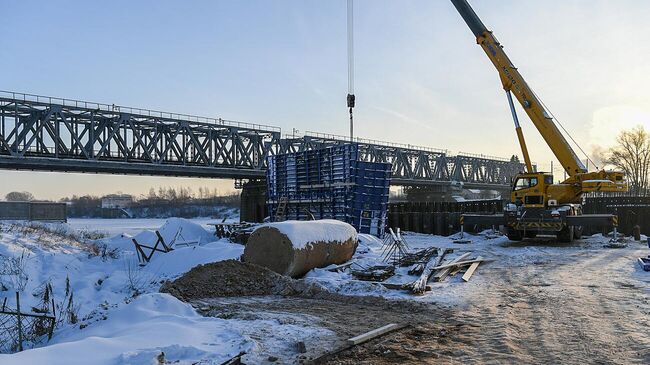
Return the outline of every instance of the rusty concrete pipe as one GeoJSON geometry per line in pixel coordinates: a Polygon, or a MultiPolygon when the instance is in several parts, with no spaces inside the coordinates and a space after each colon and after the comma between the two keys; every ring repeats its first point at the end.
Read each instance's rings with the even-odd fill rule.
{"type": "Polygon", "coordinates": [[[281,274],[293,277],[301,277],[313,268],[325,267],[331,264],[343,264],[351,259],[357,247],[357,233],[353,226],[346,223],[334,220],[316,220],[314,221],[288,221],[265,224],[255,229],[248,240],[242,257],[242,261],[259,265],[281,274]]]}

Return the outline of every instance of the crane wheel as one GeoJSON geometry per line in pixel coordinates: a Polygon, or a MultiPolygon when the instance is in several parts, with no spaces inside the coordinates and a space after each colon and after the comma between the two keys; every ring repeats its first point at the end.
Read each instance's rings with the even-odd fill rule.
{"type": "Polygon", "coordinates": [[[508,229],[506,234],[509,240],[514,241],[521,241],[523,240],[523,236],[522,231],[517,230],[513,229],[508,229]]]}
{"type": "Polygon", "coordinates": [[[557,233],[557,238],[560,242],[565,243],[571,243],[573,240],[575,234],[574,231],[574,227],[572,226],[565,226],[562,230],[557,233]]]}
{"type": "Polygon", "coordinates": [[[574,238],[577,239],[581,239],[583,232],[583,226],[575,226],[573,227],[574,231],[574,238]]]}

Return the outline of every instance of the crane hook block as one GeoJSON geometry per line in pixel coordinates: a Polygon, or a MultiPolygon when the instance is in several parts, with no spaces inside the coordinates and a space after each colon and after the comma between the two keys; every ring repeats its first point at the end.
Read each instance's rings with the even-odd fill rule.
{"type": "Polygon", "coordinates": [[[350,109],[351,108],[355,107],[355,95],[353,94],[348,94],[347,97],[347,105],[350,109]]]}

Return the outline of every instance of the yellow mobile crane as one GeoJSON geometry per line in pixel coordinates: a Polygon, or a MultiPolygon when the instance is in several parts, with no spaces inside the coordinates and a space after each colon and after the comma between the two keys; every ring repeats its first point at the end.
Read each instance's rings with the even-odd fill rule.
{"type": "Polygon", "coordinates": [[[507,97],[515,125],[517,135],[524,159],[526,171],[517,175],[513,182],[511,194],[511,203],[506,206],[502,216],[463,215],[463,225],[479,224],[496,225],[505,225],[509,240],[521,240],[525,237],[534,237],[539,233],[556,234],[560,241],[569,242],[581,236],[583,225],[604,225],[617,227],[617,217],[613,215],[582,215],[582,193],[595,191],[610,192],[624,192],[628,189],[623,172],[605,171],[589,172],[556,125],[550,113],[528,85],[506,54],[492,32],[488,30],[466,0],[450,0],[476,37],[477,41],[497,70],[507,97]],[[553,174],[535,171],[531,162],[512,98],[513,94],[533,123],[568,175],[566,180],[558,184],[553,184],[553,174]]]}

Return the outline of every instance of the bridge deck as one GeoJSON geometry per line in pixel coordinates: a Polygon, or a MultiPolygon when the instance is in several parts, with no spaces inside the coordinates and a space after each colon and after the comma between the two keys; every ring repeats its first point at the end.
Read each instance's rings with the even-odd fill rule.
{"type": "MultiPolygon", "coordinates": [[[[263,178],[266,165],[266,157],[273,154],[301,151],[350,142],[344,137],[314,133],[297,138],[281,138],[281,130],[276,127],[96,103],[0,91],[0,168],[5,169],[195,177],[218,178],[263,178]]],[[[434,185],[460,183],[469,188],[501,188],[509,186],[511,177],[524,168],[518,161],[466,154],[451,156],[447,151],[392,143],[355,139],[354,143],[359,143],[362,157],[366,161],[389,162],[393,165],[393,185],[434,185]]]]}

